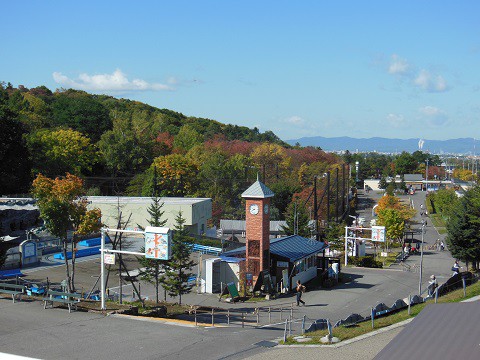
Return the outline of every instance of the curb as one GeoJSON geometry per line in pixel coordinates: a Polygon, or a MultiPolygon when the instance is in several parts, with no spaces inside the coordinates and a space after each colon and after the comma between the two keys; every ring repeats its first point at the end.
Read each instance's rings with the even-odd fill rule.
{"type": "Polygon", "coordinates": [[[316,347],[335,348],[339,348],[355,342],[360,341],[378,334],[390,331],[399,327],[402,327],[413,321],[414,317],[401,322],[387,326],[377,330],[340,342],[336,344],[328,345],[288,345],[277,345],[278,348],[299,347],[316,347]]]}

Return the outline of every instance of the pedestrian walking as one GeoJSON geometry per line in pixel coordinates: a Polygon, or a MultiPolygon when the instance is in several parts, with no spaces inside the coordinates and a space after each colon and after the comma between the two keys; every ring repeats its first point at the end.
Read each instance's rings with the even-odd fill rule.
{"type": "Polygon", "coordinates": [[[459,260],[455,260],[455,262],[453,266],[452,267],[453,274],[451,275],[453,276],[457,275],[460,271],[460,267],[458,261],[459,260]]]}
{"type": "Polygon", "coordinates": [[[441,241],[440,246],[440,250],[443,251],[444,251],[445,247],[444,243],[442,242],[444,241],[441,241]]]}
{"type": "Polygon", "coordinates": [[[438,284],[436,279],[435,275],[431,275],[428,287],[428,295],[432,297],[438,284]]]}
{"type": "Polygon", "coordinates": [[[302,303],[305,307],[305,302],[301,299],[302,295],[306,290],[306,287],[303,285],[302,285],[300,280],[297,281],[297,285],[296,289],[297,291],[296,298],[297,302],[297,306],[301,305],[299,304],[302,303]]]}

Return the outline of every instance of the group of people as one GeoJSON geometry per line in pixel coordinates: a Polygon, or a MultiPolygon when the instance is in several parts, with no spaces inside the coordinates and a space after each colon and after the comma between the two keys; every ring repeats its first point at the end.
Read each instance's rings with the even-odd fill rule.
{"type": "MultiPolygon", "coordinates": [[[[428,289],[428,294],[429,296],[433,296],[438,285],[435,275],[431,275],[429,282],[428,289]]],[[[452,267],[453,274],[451,275],[453,276],[459,274],[461,268],[457,260],[456,259],[452,267]]]]}

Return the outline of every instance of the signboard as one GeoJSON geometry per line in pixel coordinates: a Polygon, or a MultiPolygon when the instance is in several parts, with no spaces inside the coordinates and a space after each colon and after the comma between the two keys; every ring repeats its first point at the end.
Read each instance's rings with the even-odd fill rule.
{"type": "Polygon", "coordinates": [[[385,242],[385,227],[383,226],[372,226],[372,241],[377,242],[385,242]]]}
{"type": "Polygon", "coordinates": [[[234,282],[231,282],[227,284],[228,290],[232,297],[233,298],[239,297],[239,294],[236,286],[234,282]]]}
{"type": "Polygon", "coordinates": [[[36,243],[32,242],[29,242],[24,245],[23,253],[25,258],[34,257],[36,257],[37,253],[36,252],[36,243]]]}
{"type": "Polygon", "coordinates": [[[284,269],[282,271],[283,287],[287,292],[289,289],[289,280],[288,269],[284,269]]]}
{"type": "Polygon", "coordinates": [[[246,273],[246,286],[253,286],[253,274],[250,273],[246,273]]]}
{"type": "Polygon", "coordinates": [[[146,258],[162,260],[169,260],[171,256],[171,234],[169,228],[163,227],[147,227],[145,230],[145,256],[146,258]]]}
{"type": "Polygon", "coordinates": [[[288,268],[289,263],[285,261],[277,261],[277,267],[288,268]]]}
{"type": "Polygon", "coordinates": [[[114,265],[115,263],[115,254],[105,253],[104,254],[104,263],[110,265],[114,265]]]}

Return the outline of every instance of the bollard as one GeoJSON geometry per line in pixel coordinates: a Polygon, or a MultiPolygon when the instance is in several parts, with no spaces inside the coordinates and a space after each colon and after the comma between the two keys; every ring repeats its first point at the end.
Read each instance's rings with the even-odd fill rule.
{"type": "Polygon", "coordinates": [[[331,340],[333,336],[333,332],[330,320],[328,319],[327,318],[327,322],[328,336],[329,340],[331,341],[331,340]]]}
{"type": "Polygon", "coordinates": [[[464,277],[462,277],[462,281],[463,289],[464,297],[466,297],[466,282],[464,277]]]}
{"type": "Polygon", "coordinates": [[[242,312],[242,328],[244,328],[244,320],[245,320],[244,316],[244,312],[242,312]]]}
{"type": "Polygon", "coordinates": [[[306,315],[304,315],[302,321],[302,335],[306,334],[305,333],[305,329],[306,315]]]}
{"type": "Polygon", "coordinates": [[[230,311],[231,310],[227,309],[227,325],[230,325],[230,311]]]}
{"type": "Polygon", "coordinates": [[[195,306],[194,310],[195,324],[196,327],[197,325],[197,309],[195,306]]]}
{"type": "Polygon", "coordinates": [[[290,321],[292,320],[288,321],[289,335],[290,337],[291,335],[291,325],[292,321],[290,321]]]}
{"type": "Polygon", "coordinates": [[[269,320],[269,324],[271,324],[271,309],[269,306],[268,310],[269,320]]]}
{"type": "Polygon", "coordinates": [[[212,307],[211,312],[211,318],[212,328],[214,325],[214,310],[212,307]]]}
{"type": "Polygon", "coordinates": [[[411,295],[409,295],[408,298],[408,315],[411,315],[411,295]]]}
{"type": "Polygon", "coordinates": [[[285,322],[284,337],[284,343],[286,343],[287,339],[287,324],[288,320],[286,318],[285,322]]]}
{"type": "Polygon", "coordinates": [[[138,290],[139,300],[141,300],[141,284],[142,283],[138,282],[138,290]]]}
{"type": "Polygon", "coordinates": [[[374,308],[371,308],[371,317],[372,329],[374,329],[374,322],[375,312],[374,308]]]}
{"type": "Polygon", "coordinates": [[[290,320],[294,319],[293,318],[293,303],[291,304],[290,315],[290,320]]]}
{"type": "Polygon", "coordinates": [[[258,326],[259,323],[259,308],[257,308],[255,309],[256,313],[256,322],[258,326]]]}
{"type": "Polygon", "coordinates": [[[435,290],[435,303],[437,303],[438,299],[438,286],[435,290]]]}

